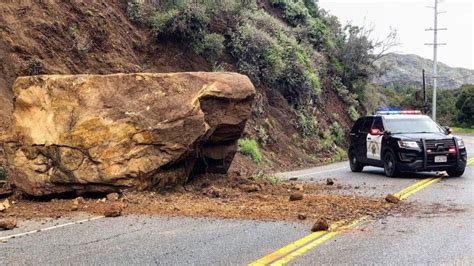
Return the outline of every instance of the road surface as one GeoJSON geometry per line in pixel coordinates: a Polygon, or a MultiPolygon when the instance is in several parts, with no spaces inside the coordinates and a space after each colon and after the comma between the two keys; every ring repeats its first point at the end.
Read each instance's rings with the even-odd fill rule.
{"type": "MultiPolygon", "coordinates": [[[[87,220],[88,216],[78,216],[73,218],[47,221],[21,221],[17,229],[10,231],[0,231],[0,264],[24,265],[63,264],[135,264],[158,265],[243,265],[248,264],[308,235],[308,226],[297,223],[252,221],[220,219],[167,218],[152,216],[129,216],[106,219],[87,220]],[[39,233],[36,230],[47,228],[39,233]]],[[[341,232],[326,241],[319,240],[318,245],[300,252],[293,252],[288,264],[301,265],[340,264],[474,264],[474,165],[470,165],[461,178],[443,178],[410,196],[407,201],[414,202],[415,210],[409,213],[360,223],[349,229],[341,232]]],[[[287,178],[297,176],[299,180],[320,181],[330,177],[335,178],[338,184],[351,184],[360,195],[382,196],[398,191],[433,175],[427,174],[412,175],[401,178],[386,178],[380,168],[366,168],[363,173],[351,173],[346,161],[332,165],[281,174],[287,178]]],[[[468,152],[474,150],[474,137],[465,137],[468,152]]],[[[469,156],[474,157],[472,151],[469,156]]]]}

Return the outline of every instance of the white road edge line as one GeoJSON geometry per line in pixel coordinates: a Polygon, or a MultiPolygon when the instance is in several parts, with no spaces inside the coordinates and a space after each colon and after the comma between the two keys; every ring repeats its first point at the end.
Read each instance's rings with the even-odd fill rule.
{"type": "Polygon", "coordinates": [[[321,171],[317,171],[305,174],[297,175],[293,175],[283,176],[281,177],[287,179],[292,178],[298,178],[307,176],[311,176],[312,175],[324,173],[336,171],[345,169],[349,169],[348,168],[347,166],[343,167],[342,167],[331,169],[321,171]]]}
{"type": "Polygon", "coordinates": [[[53,226],[35,230],[30,231],[16,234],[2,237],[0,237],[0,241],[9,239],[22,236],[28,235],[40,232],[47,231],[54,229],[65,227],[67,226],[81,223],[95,220],[100,219],[106,217],[104,216],[96,216],[98,217],[94,217],[77,221],[70,222],[53,226]]]}

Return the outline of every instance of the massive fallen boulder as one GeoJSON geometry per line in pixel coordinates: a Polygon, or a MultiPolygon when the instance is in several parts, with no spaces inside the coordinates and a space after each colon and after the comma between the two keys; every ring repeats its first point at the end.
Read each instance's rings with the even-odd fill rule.
{"type": "Polygon", "coordinates": [[[237,141],[242,133],[251,110],[255,90],[248,77],[234,73],[195,73],[88,75],[48,75],[17,78],[13,86],[15,101],[12,122],[7,136],[3,140],[3,147],[7,157],[12,180],[22,191],[35,196],[74,191],[79,192],[112,192],[122,188],[146,189],[155,187],[162,188],[185,182],[193,174],[199,172],[226,172],[237,150],[237,141]]]}

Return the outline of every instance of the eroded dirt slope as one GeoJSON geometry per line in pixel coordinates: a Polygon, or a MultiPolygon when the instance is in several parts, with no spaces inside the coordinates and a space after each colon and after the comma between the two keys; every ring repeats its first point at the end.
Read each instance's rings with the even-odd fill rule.
{"type": "MultiPolygon", "coordinates": [[[[173,40],[157,39],[146,29],[129,21],[125,13],[126,0],[98,1],[85,1],[73,0],[64,2],[54,1],[7,1],[0,4],[0,133],[7,128],[12,110],[12,100],[11,85],[18,76],[44,74],[69,74],[90,73],[99,74],[143,72],[211,71],[212,67],[205,59],[195,54],[180,43],[173,40]]],[[[305,140],[298,132],[296,126],[297,116],[280,93],[269,88],[259,87],[257,91],[257,103],[244,134],[256,139],[266,137],[263,153],[267,161],[263,165],[276,170],[288,169],[329,162],[334,151],[324,148],[315,140],[305,140]]],[[[323,82],[323,92],[315,107],[319,127],[324,130],[333,121],[337,119],[344,129],[351,123],[346,114],[345,106],[334,91],[323,82]]],[[[244,170],[251,168],[255,165],[245,157],[238,156],[234,168],[244,170]]],[[[236,71],[231,56],[227,54],[228,71],[236,71]]]]}

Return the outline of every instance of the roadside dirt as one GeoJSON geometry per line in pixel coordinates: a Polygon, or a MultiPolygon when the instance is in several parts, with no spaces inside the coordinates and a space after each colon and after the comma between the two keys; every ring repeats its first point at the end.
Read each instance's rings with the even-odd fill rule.
{"type": "Polygon", "coordinates": [[[350,196],[339,194],[339,190],[348,189],[337,186],[329,186],[323,183],[284,182],[273,184],[266,180],[257,180],[240,176],[233,172],[226,179],[219,175],[202,176],[183,187],[176,188],[171,191],[123,192],[117,200],[107,200],[105,195],[92,197],[61,199],[42,199],[22,198],[17,195],[10,197],[11,208],[0,214],[0,218],[14,217],[18,219],[47,218],[55,218],[71,216],[78,212],[84,212],[96,215],[104,215],[112,209],[120,208],[122,215],[133,214],[225,218],[297,221],[311,223],[320,218],[325,219],[330,223],[341,220],[350,220],[366,215],[375,217],[389,213],[403,210],[405,204],[389,204],[382,198],[373,198],[358,196],[350,196]],[[303,193],[303,199],[290,201],[290,195],[303,193]]]}

